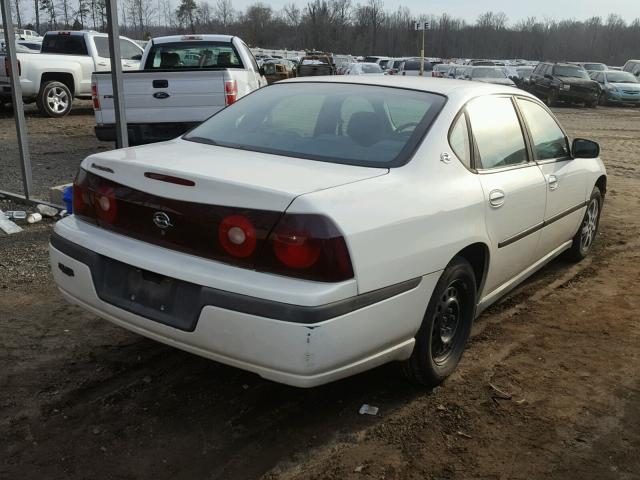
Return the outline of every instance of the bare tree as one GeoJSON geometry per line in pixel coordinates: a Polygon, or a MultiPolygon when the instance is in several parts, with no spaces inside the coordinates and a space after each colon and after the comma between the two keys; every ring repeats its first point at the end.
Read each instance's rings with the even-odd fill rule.
{"type": "Polygon", "coordinates": [[[236,16],[236,12],[233,8],[232,0],[217,0],[215,7],[215,15],[222,26],[224,33],[227,33],[228,28],[234,20],[236,16]]]}

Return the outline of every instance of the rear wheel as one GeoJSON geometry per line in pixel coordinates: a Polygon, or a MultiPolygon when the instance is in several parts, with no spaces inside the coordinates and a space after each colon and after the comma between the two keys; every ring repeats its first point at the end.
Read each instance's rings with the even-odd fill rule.
{"type": "Polygon", "coordinates": [[[73,97],[68,87],[63,83],[55,81],[50,81],[42,85],[36,101],[39,111],[43,114],[50,117],[55,118],[66,116],[70,112],[72,107],[73,97]]]}
{"type": "Polygon", "coordinates": [[[463,257],[455,257],[442,274],[433,292],[420,328],[415,338],[415,346],[411,357],[403,363],[403,372],[410,381],[429,387],[435,387],[443,381],[454,371],[462,356],[470,333],[476,306],[476,284],[474,272],[470,264],[463,257]]]}
{"type": "Polygon", "coordinates": [[[568,259],[575,261],[580,261],[587,256],[591,249],[597,233],[603,199],[600,190],[596,187],[594,187],[589,201],[587,205],[587,209],[580,226],[573,239],[573,243],[568,253],[568,259]]]}

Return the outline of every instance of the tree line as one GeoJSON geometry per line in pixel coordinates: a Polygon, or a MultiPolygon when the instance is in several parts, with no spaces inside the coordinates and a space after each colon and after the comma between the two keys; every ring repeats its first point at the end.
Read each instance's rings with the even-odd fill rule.
{"type": "MultiPolygon", "coordinates": [[[[630,58],[640,58],[640,18],[628,21],[613,13],[606,18],[593,17],[586,20],[538,18],[532,17],[511,24],[504,13],[488,12],[480,15],[474,23],[444,14],[437,16],[416,14],[402,6],[394,10],[385,9],[382,0],[371,0],[355,4],[350,0],[314,0],[300,6],[291,2],[279,11],[258,1],[241,11],[235,9],[231,0],[200,1],[182,0],[176,5],[169,0],[118,0],[121,33],[136,39],[146,39],[153,36],[181,33],[230,33],[242,37],[249,45],[275,49],[318,50],[357,55],[417,56],[421,46],[421,35],[412,28],[416,19],[430,21],[431,27],[425,34],[426,56],[449,58],[519,58],[537,60],[601,61],[613,65],[620,65],[630,58]]],[[[12,0],[15,22],[20,27],[43,31],[64,28],[106,30],[105,0],[12,0]],[[28,3],[34,15],[27,23],[22,12],[28,3]]]]}

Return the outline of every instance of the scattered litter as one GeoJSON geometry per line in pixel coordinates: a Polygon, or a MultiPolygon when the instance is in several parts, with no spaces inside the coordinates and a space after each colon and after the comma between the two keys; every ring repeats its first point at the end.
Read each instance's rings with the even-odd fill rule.
{"type": "Polygon", "coordinates": [[[437,405],[436,409],[439,411],[446,411],[446,407],[442,404],[438,404],[440,405],[437,405]]]}
{"type": "Polygon", "coordinates": [[[22,220],[26,219],[27,215],[26,211],[6,211],[8,212],[4,212],[4,214],[8,219],[13,220],[22,220]]]}
{"type": "Polygon", "coordinates": [[[31,213],[27,218],[27,222],[30,224],[36,223],[42,220],[42,215],[39,213],[31,213]]]}
{"type": "Polygon", "coordinates": [[[106,452],[107,450],[108,449],[104,446],[101,446],[100,449],[102,452],[106,452]]]}
{"type": "Polygon", "coordinates": [[[1,230],[8,234],[13,234],[21,232],[22,228],[17,225],[6,217],[4,213],[0,209],[0,230],[1,230]]]}
{"type": "Polygon", "coordinates": [[[359,414],[364,415],[362,414],[374,415],[374,416],[378,414],[379,408],[375,406],[371,406],[367,404],[363,404],[360,408],[359,410],[359,414]]]}
{"type": "Polygon", "coordinates": [[[457,431],[457,435],[462,437],[464,438],[471,439],[474,438],[470,435],[462,431],[457,431]]]}
{"type": "Polygon", "coordinates": [[[58,210],[55,208],[47,205],[41,204],[40,204],[36,206],[36,208],[37,212],[41,214],[43,217],[54,217],[58,214],[58,210]]]}
{"type": "Polygon", "coordinates": [[[251,387],[247,384],[243,384],[242,387],[245,390],[247,390],[251,387]]]}
{"type": "Polygon", "coordinates": [[[100,433],[100,429],[98,427],[94,427],[92,431],[94,435],[95,433],[96,435],[100,433]]]}
{"type": "Polygon", "coordinates": [[[148,384],[151,383],[152,380],[150,376],[144,376],[142,380],[143,382],[148,384]]]}
{"type": "Polygon", "coordinates": [[[359,473],[363,471],[364,467],[363,465],[359,465],[354,468],[354,471],[355,473],[359,473]]]}
{"type": "Polygon", "coordinates": [[[67,216],[67,211],[68,210],[64,209],[60,211],[59,214],[60,217],[63,218],[66,216],[67,216]]]}

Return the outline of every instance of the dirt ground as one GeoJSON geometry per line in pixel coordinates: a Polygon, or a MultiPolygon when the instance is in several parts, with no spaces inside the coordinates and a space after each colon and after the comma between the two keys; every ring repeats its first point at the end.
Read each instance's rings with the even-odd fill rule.
{"type": "MultiPolygon", "coordinates": [[[[640,214],[640,109],[558,109],[556,113],[572,135],[599,140],[609,175],[609,188],[594,255],[576,266],[557,259],[481,317],[474,326],[473,337],[457,373],[432,393],[406,384],[393,364],[320,388],[300,390],[268,382],[252,374],[211,362],[131,334],[64,302],[52,284],[47,263],[47,239],[53,223],[39,223],[14,236],[0,238],[0,479],[286,479],[640,479],[640,214]],[[377,417],[357,414],[363,402],[380,407],[377,417]]],[[[92,116],[85,111],[57,122],[31,115],[28,122],[42,176],[54,180],[72,175],[81,157],[99,146],[91,134],[92,116]]],[[[13,121],[0,117],[0,143],[13,121]]]]}

